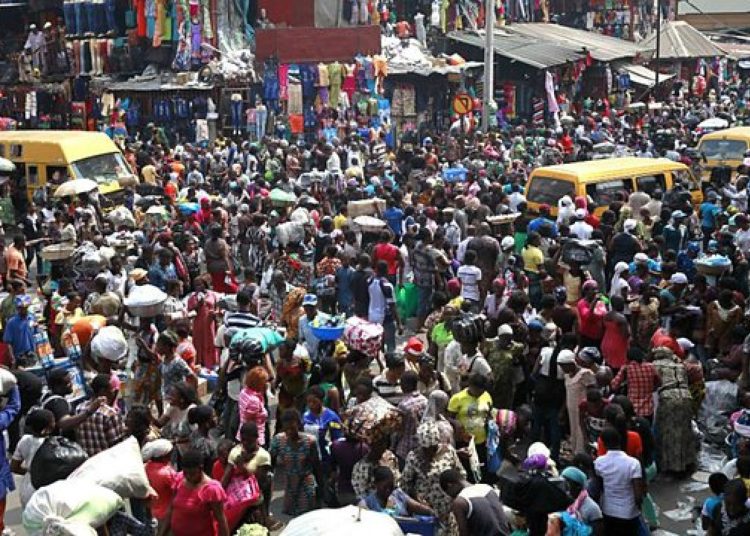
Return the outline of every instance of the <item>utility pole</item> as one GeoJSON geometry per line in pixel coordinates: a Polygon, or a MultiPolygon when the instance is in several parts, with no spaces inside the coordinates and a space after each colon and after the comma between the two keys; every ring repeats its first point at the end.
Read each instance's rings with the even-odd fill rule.
{"type": "Polygon", "coordinates": [[[655,82],[653,95],[657,90],[659,83],[659,68],[660,58],[661,28],[662,0],[657,0],[656,38],[656,45],[655,68],[655,82]]]}
{"type": "Polygon", "coordinates": [[[485,33],[484,68],[484,87],[482,113],[482,130],[485,134],[489,129],[491,109],[495,108],[491,105],[494,95],[494,38],[495,16],[495,0],[486,0],[485,19],[485,33]]]}

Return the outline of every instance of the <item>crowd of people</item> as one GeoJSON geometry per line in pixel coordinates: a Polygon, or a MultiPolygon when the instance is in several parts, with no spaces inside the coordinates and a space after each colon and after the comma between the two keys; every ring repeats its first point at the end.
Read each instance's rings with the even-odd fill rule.
{"type": "Polygon", "coordinates": [[[220,138],[208,147],[168,143],[157,134],[128,142],[124,152],[141,184],[128,190],[125,203],[137,225],[112,224],[107,198],[94,193],[59,199],[39,194],[23,211],[18,232],[4,250],[3,280],[9,295],[0,303],[4,361],[18,379],[0,414],[0,428],[8,429],[10,459],[2,464],[3,496],[15,490],[13,474],[24,475],[18,490],[25,505],[35,490],[27,474],[36,451],[50,435],[67,437],[93,456],[132,435],[139,441],[154,496],[130,503],[141,534],[227,535],[246,523],[258,523],[273,531],[284,525],[270,510],[274,486],[281,491],[284,515],[297,516],[318,508],[357,504],[385,515],[434,517],[444,535],[572,534],[637,535],[659,526],[657,508],[647,488],[658,474],[684,478],[696,470],[700,441],[695,424],[709,382],[729,382],[735,386],[732,475],[711,475],[712,495],[701,514],[710,535],[737,536],[750,533],[750,444],[743,432],[750,423],[748,319],[750,232],[747,183],[750,157],[726,183],[704,182],[704,202],[694,207],[684,183],[664,192],[615,192],[603,214],[589,209],[589,199],[563,197],[556,206],[529,212],[523,186],[536,166],[587,159],[590,142],[611,141],[644,158],[661,156],[700,168],[692,149],[694,119],[718,116],[741,122],[749,87],[739,86],[720,99],[689,100],[654,111],[584,110],[563,127],[537,128],[522,122],[488,133],[406,134],[394,148],[376,131],[368,140],[353,132],[327,142],[266,138],[259,143],[220,138]],[[113,235],[128,245],[88,278],[66,261],[47,262],[40,253],[45,242],[101,246],[113,235]],[[318,338],[317,325],[355,316],[382,327],[381,351],[368,352],[318,338]],[[37,375],[41,337],[57,357],[70,356],[70,333],[77,333],[86,386],[82,400],[70,400],[77,386],[69,368],[54,366],[37,375]],[[400,425],[370,439],[360,435],[350,416],[374,400],[391,405],[400,425]],[[91,351],[90,338],[75,330],[81,321],[120,328],[130,344],[125,355],[91,351]],[[149,284],[168,295],[161,309],[153,316],[135,315],[126,304],[136,288],[149,284]],[[708,253],[727,256],[732,268],[717,278],[697,271],[697,260],[708,253]],[[384,223],[374,231],[356,224],[351,209],[363,206],[384,223]],[[566,257],[566,245],[583,239],[589,254],[585,263],[566,257]],[[445,181],[443,169],[464,167],[466,181],[445,181]],[[656,143],[657,133],[669,132],[670,145],[656,143]],[[197,394],[207,378],[214,392],[197,394]]]}

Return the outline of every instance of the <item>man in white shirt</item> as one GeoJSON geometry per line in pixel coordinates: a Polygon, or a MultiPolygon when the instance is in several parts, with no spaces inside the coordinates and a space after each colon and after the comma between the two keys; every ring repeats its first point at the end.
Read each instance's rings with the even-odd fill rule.
{"type": "Polygon", "coordinates": [[[480,293],[479,284],[482,278],[482,270],[475,265],[477,254],[475,250],[469,249],[464,256],[464,264],[458,268],[457,276],[461,282],[462,286],[462,296],[465,300],[470,301],[474,309],[480,302],[480,293]]]}
{"type": "Polygon", "coordinates": [[[602,492],[601,501],[602,511],[604,515],[604,533],[610,536],[624,536],[638,534],[640,506],[644,496],[644,489],[640,461],[628,455],[621,449],[623,440],[617,430],[611,427],[606,427],[601,434],[602,443],[607,450],[606,454],[596,459],[594,463],[596,476],[600,481],[602,492]]]}
{"type": "Polygon", "coordinates": [[[379,260],[376,265],[376,275],[368,283],[369,302],[368,315],[369,322],[381,324],[384,330],[384,348],[386,353],[393,353],[396,349],[396,332],[402,333],[403,330],[396,306],[394,287],[387,279],[388,266],[385,260],[379,260]]]}
{"type": "Polygon", "coordinates": [[[591,238],[593,231],[593,227],[585,222],[586,214],[586,210],[581,208],[575,210],[574,216],[575,222],[570,225],[570,237],[574,236],[581,240],[588,240],[591,238]]]}
{"type": "Polygon", "coordinates": [[[746,214],[737,214],[735,217],[735,222],[738,228],[735,234],[734,239],[735,244],[747,258],[750,253],[750,221],[746,214]]]}

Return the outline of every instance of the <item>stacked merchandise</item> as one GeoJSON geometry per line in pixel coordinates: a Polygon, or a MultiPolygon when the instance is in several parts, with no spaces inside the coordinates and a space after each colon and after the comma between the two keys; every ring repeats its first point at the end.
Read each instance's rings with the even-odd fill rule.
{"type": "Polygon", "coordinates": [[[257,127],[266,124],[267,114],[279,114],[284,111],[289,118],[289,133],[296,134],[307,133],[331,138],[339,136],[341,131],[353,125],[369,138],[369,129],[380,127],[384,118],[383,111],[390,108],[389,103],[377,95],[383,89],[383,82],[387,72],[387,63],[385,57],[359,55],[350,63],[343,64],[339,62],[312,64],[278,64],[273,58],[264,62],[262,92],[254,107],[249,110],[242,109],[243,103],[237,102],[238,111],[233,111],[235,117],[247,117],[246,130],[261,137],[265,130],[257,127]]]}

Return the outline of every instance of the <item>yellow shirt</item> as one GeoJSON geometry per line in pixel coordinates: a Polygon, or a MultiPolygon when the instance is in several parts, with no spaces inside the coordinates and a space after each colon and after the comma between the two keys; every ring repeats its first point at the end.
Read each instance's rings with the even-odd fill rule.
{"type": "Polygon", "coordinates": [[[341,229],[346,225],[347,221],[347,217],[341,214],[339,214],[334,217],[333,221],[335,229],[341,229]]]}
{"type": "Polygon", "coordinates": [[[457,419],[464,427],[469,434],[473,435],[477,444],[483,444],[486,440],[486,425],[487,421],[490,417],[493,403],[491,395],[485,391],[477,398],[473,396],[469,393],[468,389],[464,389],[451,397],[448,406],[448,411],[457,415],[457,419]]]}
{"type": "MultiPolygon", "coordinates": [[[[245,471],[249,474],[256,474],[258,467],[271,466],[271,456],[266,450],[261,447],[259,447],[252,459],[247,462],[244,467],[245,471]]],[[[243,449],[241,445],[237,445],[229,452],[228,461],[231,465],[236,466],[239,464],[243,449]]]]}
{"type": "Polygon", "coordinates": [[[544,262],[544,255],[541,249],[535,246],[527,245],[522,251],[522,256],[524,263],[524,269],[529,272],[535,273],[539,273],[539,268],[544,262]]]}

